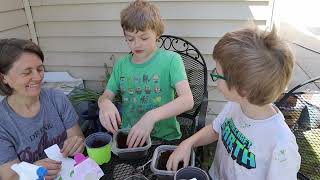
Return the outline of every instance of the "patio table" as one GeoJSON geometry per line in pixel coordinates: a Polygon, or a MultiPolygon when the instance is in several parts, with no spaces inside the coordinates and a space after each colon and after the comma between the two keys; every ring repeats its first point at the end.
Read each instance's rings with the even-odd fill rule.
{"type": "MultiPolygon", "coordinates": [[[[156,180],[157,178],[153,173],[150,168],[150,163],[146,165],[143,171],[136,170],[138,169],[136,168],[142,165],[143,165],[151,159],[152,159],[153,153],[158,146],[163,145],[178,145],[181,141],[182,140],[167,141],[153,140],[153,145],[148,149],[148,153],[145,157],[141,159],[131,160],[125,160],[120,158],[116,155],[112,153],[112,156],[110,161],[100,166],[103,171],[106,174],[99,180],[122,180],[130,176],[131,175],[138,174],[142,174],[146,177],[151,180],[156,180]]],[[[199,161],[196,156],[196,166],[200,168],[200,161],[199,161]]]]}
{"type": "Polygon", "coordinates": [[[277,107],[281,110],[284,115],[285,119],[295,136],[299,147],[299,152],[301,156],[301,163],[300,170],[298,174],[298,179],[309,179],[313,180],[320,179],[320,91],[308,91],[296,92],[294,91],[304,85],[319,79],[320,78],[316,78],[306,83],[297,86],[290,91],[280,100],[276,103],[277,107]]]}

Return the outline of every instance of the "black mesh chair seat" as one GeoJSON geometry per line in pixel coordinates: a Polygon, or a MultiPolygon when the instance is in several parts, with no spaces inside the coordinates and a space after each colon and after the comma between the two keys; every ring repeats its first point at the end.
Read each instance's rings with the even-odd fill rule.
{"type": "Polygon", "coordinates": [[[182,134],[181,140],[187,139],[187,138],[191,136],[193,132],[192,131],[193,127],[192,129],[193,124],[192,120],[188,119],[189,118],[177,117],[177,119],[180,125],[180,129],[182,134]]]}
{"type": "Polygon", "coordinates": [[[299,148],[299,152],[301,156],[301,163],[300,170],[298,174],[298,179],[320,179],[320,91],[296,91],[300,88],[310,83],[312,83],[320,79],[320,77],[310,79],[310,80],[295,87],[283,96],[280,100],[275,103],[284,115],[286,122],[293,132],[296,138],[299,148]]]}

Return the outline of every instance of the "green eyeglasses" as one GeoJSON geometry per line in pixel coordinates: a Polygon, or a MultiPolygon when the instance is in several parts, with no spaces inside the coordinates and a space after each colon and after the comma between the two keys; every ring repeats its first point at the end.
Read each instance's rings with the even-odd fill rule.
{"type": "Polygon", "coordinates": [[[211,77],[213,81],[218,81],[216,80],[221,79],[225,80],[227,79],[223,76],[218,74],[216,70],[216,68],[214,68],[210,74],[211,77]]]}

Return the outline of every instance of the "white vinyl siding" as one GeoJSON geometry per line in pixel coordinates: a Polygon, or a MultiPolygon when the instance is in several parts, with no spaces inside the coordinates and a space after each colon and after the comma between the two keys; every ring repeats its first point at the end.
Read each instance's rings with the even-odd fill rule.
{"type": "Polygon", "coordinates": [[[26,15],[24,9],[22,0],[0,0],[0,38],[15,38],[30,39],[30,35],[27,23],[26,15]]]}

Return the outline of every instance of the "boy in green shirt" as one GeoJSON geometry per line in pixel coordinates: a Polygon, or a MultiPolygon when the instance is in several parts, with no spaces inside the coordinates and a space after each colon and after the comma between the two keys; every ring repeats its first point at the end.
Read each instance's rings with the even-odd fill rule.
{"type": "Polygon", "coordinates": [[[136,0],[121,12],[121,25],[124,32],[125,38],[132,53],[126,55],[119,59],[115,65],[113,71],[103,95],[99,99],[99,106],[100,110],[99,115],[101,123],[107,130],[113,133],[117,131],[120,124],[122,128],[131,128],[128,136],[127,143],[128,147],[133,147],[142,146],[149,135],[166,140],[180,139],[181,135],[180,127],[175,116],[193,108],[193,97],[187,79],[183,62],[181,56],[175,52],[159,49],[156,47],[156,40],[160,37],[164,30],[164,26],[160,16],[159,9],[150,3],[142,0],[136,0]],[[119,90],[122,96],[122,105],[123,111],[121,116],[112,101],[115,95],[119,90]],[[174,95],[175,90],[177,94],[177,99],[174,95]]]}

